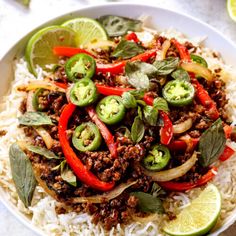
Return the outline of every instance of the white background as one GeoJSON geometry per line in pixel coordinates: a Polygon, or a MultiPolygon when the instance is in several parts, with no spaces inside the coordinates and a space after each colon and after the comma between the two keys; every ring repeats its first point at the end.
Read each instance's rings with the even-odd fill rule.
{"type": "MultiPolygon", "coordinates": [[[[13,44],[28,32],[45,21],[59,15],[73,10],[73,11],[87,4],[96,4],[106,2],[102,0],[31,0],[30,8],[24,8],[19,2],[22,0],[0,0],[0,59],[13,44]]],[[[148,3],[188,14],[197,18],[213,26],[223,33],[227,37],[236,42],[236,22],[233,22],[229,17],[227,13],[225,0],[149,0],[148,3]]],[[[28,229],[20,222],[13,217],[4,206],[0,202],[0,236],[32,236],[36,234],[28,229]]],[[[236,226],[229,231],[225,232],[222,236],[231,236],[236,235],[236,226]]],[[[145,1],[132,0],[125,2],[129,2],[141,3],[145,1]]]]}

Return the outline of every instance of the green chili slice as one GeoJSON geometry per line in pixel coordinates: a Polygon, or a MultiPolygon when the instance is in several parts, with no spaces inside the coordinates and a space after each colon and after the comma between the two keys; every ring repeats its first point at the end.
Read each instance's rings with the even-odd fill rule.
{"type": "Polygon", "coordinates": [[[69,81],[77,82],[79,79],[88,78],[88,79],[92,78],[95,72],[96,67],[96,63],[94,59],[90,56],[86,54],[83,53],[77,54],[69,59],[66,63],[65,66],[65,71],[69,81]]]}
{"type": "Polygon", "coordinates": [[[122,102],[122,99],[118,96],[107,96],[100,101],[96,107],[96,111],[100,120],[101,120],[105,123],[110,125],[115,124],[119,122],[124,118],[125,114],[125,107],[122,102]]]}
{"type": "Polygon", "coordinates": [[[83,123],[76,128],[73,134],[72,138],[72,142],[75,148],[80,151],[82,152],[91,151],[97,150],[101,144],[102,140],[101,134],[100,134],[99,130],[95,124],[91,122],[85,122],[87,123],[83,123]]]}
{"type": "Polygon", "coordinates": [[[73,104],[83,107],[83,106],[87,106],[93,103],[97,100],[98,96],[97,89],[95,85],[92,80],[88,79],[82,79],[80,80],[74,84],[70,92],[70,99],[73,104]]]}
{"type": "Polygon", "coordinates": [[[143,164],[146,169],[154,171],[158,171],[166,167],[171,157],[170,154],[169,149],[163,145],[159,144],[153,146],[151,151],[149,151],[149,153],[143,160],[143,164]]]}
{"type": "Polygon", "coordinates": [[[208,65],[205,59],[198,55],[194,54],[190,54],[190,56],[192,60],[193,61],[199,64],[200,64],[205,67],[208,68],[208,65]]]}
{"type": "Polygon", "coordinates": [[[193,86],[190,82],[183,80],[172,80],[165,85],[162,91],[163,96],[170,105],[175,106],[183,106],[187,105],[191,103],[194,97],[194,93],[195,91],[193,86]]]}
{"type": "Polygon", "coordinates": [[[45,108],[43,104],[43,100],[48,99],[45,96],[49,93],[48,90],[41,88],[40,88],[36,90],[33,95],[32,102],[33,108],[37,111],[43,111],[45,108]]]}

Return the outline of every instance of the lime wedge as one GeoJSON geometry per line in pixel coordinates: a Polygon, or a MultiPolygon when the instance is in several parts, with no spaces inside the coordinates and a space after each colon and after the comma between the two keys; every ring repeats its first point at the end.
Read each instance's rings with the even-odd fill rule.
{"type": "Polygon", "coordinates": [[[53,47],[58,46],[75,46],[75,32],[67,27],[59,26],[50,26],[40,30],[32,36],[28,42],[25,53],[25,57],[27,61],[29,66],[29,70],[35,75],[37,75],[36,70],[37,65],[45,71],[51,70],[46,65],[53,65],[58,63],[58,57],[53,54],[53,47]]]}
{"type": "Polygon", "coordinates": [[[104,28],[95,20],[89,18],[81,17],[82,18],[77,18],[67,21],[62,24],[63,26],[68,27],[74,30],[77,34],[76,38],[76,42],[77,46],[83,46],[81,47],[88,45],[88,44],[97,42],[101,40],[107,40],[108,38],[107,34],[104,28]]]}
{"type": "Polygon", "coordinates": [[[181,213],[180,213],[175,220],[169,222],[165,225],[164,230],[167,234],[177,236],[197,236],[206,234],[215,224],[219,215],[221,208],[221,196],[219,191],[215,185],[209,184],[200,194],[197,198],[192,201],[190,205],[183,209],[181,213]]]}
{"type": "Polygon", "coordinates": [[[227,7],[228,13],[232,20],[233,19],[235,22],[236,20],[236,0],[227,0],[227,7]]]}

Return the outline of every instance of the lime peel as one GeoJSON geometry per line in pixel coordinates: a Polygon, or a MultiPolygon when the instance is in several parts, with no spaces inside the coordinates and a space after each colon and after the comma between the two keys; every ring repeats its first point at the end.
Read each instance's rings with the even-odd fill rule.
{"type": "Polygon", "coordinates": [[[79,17],[65,22],[61,25],[70,28],[76,32],[76,43],[78,47],[85,47],[90,44],[98,42],[102,40],[107,40],[108,38],[106,31],[100,23],[93,19],[84,17],[79,17]]]}
{"type": "Polygon", "coordinates": [[[220,213],[221,207],[221,196],[219,191],[215,185],[209,184],[200,194],[197,198],[192,201],[190,205],[183,209],[176,219],[168,222],[163,229],[167,234],[175,236],[198,236],[203,235],[209,231],[213,228],[217,220],[220,213]]]}
{"type": "Polygon", "coordinates": [[[36,69],[38,65],[40,67],[45,71],[48,71],[49,69],[48,65],[58,64],[58,57],[53,54],[53,47],[58,46],[75,46],[75,37],[76,35],[74,31],[66,27],[53,25],[53,26],[46,27],[36,32],[30,39],[27,44],[25,54],[25,58],[28,64],[29,69],[36,77],[37,75],[36,69]]]}
{"type": "Polygon", "coordinates": [[[228,13],[231,19],[235,21],[236,21],[236,0],[227,0],[227,7],[228,13]]]}

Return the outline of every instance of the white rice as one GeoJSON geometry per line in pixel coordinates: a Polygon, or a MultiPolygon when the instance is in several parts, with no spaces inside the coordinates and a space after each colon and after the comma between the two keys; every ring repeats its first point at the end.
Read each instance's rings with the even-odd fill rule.
{"type": "MultiPolygon", "coordinates": [[[[11,202],[17,206],[18,210],[29,217],[34,225],[42,230],[46,235],[55,236],[61,235],[62,236],[94,235],[98,236],[109,235],[138,235],[143,236],[147,235],[152,236],[163,235],[161,228],[167,216],[155,216],[155,220],[151,221],[147,223],[135,222],[127,226],[123,227],[119,224],[109,232],[105,232],[103,228],[99,225],[94,225],[91,221],[91,217],[87,214],[83,213],[79,214],[73,212],[59,215],[56,213],[55,208],[59,203],[46,194],[42,188],[38,186],[35,192],[31,207],[26,209],[18,197],[12,180],[9,162],[8,151],[11,144],[18,140],[24,140],[26,138],[22,130],[18,128],[18,122],[17,118],[20,114],[18,108],[22,100],[26,95],[26,93],[17,91],[16,87],[35,79],[33,75],[29,73],[26,63],[22,58],[16,64],[15,75],[15,79],[12,83],[10,93],[5,97],[3,102],[0,106],[1,111],[0,116],[0,130],[4,130],[8,133],[4,136],[0,137],[0,184],[8,196],[11,202]]],[[[219,228],[228,218],[232,216],[236,208],[236,178],[236,155],[228,160],[219,165],[218,173],[212,182],[220,189],[222,196],[222,209],[218,225],[219,228]]],[[[221,76],[226,83],[226,90],[229,101],[227,108],[229,114],[234,123],[236,120],[236,74],[230,66],[224,65],[222,61],[212,56],[212,52],[208,49],[199,49],[198,53],[202,55],[208,62],[210,69],[222,68],[221,76]]],[[[192,198],[196,197],[201,189],[197,188],[186,193],[177,193],[168,198],[169,210],[178,211],[189,205],[192,198]]],[[[177,37],[182,43],[186,40],[181,33],[171,30],[163,33],[164,36],[173,37],[177,37]]],[[[37,79],[43,79],[43,72],[38,68],[39,75],[37,79]]],[[[202,42],[198,38],[198,42],[194,41],[195,46],[202,42]]]]}

